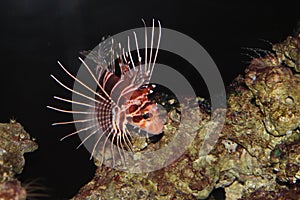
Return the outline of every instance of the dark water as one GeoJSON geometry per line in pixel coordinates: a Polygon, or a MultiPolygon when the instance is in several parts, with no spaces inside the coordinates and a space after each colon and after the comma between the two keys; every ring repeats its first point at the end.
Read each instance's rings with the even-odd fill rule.
{"type": "MultiPolygon", "coordinates": [[[[56,62],[58,59],[75,74],[79,66],[78,51],[93,48],[100,42],[101,37],[108,34],[112,35],[125,30],[142,26],[141,17],[149,22],[153,17],[160,20],[163,26],[185,33],[201,44],[213,58],[219,69],[226,85],[243,70],[249,58],[240,54],[246,51],[241,47],[258,47],[264,49],[270,49],[269,45],[259,39],[264,39],[273,42],[281,41],[292,32],[299,17],[298,7],[285,1],[279,4],[263,2],[255,2],[231,3],[212,1],[202,1],[191,3],[185,3],[181,1],[158,1],[154,0],[145,2],[137,1],[102,1],[68,0],[64,1],[54,0],[43,1],[31,0],[11,0],[1,2],[0,12],[1,28],[0,36],[1,52],[1,65],[0,82],[1,88],[0,121],[5,122],[14,116],[36,140],[41,147],[34,153],[26,155],[26,166],[20,178],[24,180],[40,179],[40,184],[47,188],[51,199],[62,199],[73,196],[78,190],[82,186],[92,178],[95,169],[93,162],[89,160],[89,153],[83,148],[75,150],[80,141],[76,136],[60,143],[59,138],[75,130],[73,126],[59,127],[51,127],[50,124],[57,121],[72,120],[71,116],[58,113],[46,109],[46,105],[59,105],[54,103],[52,96],[56,95],[70,98],[71,94],[67,93],[50,78],[50,74],[54,74],[72,86],[72,81],[62,74],[56,62]]],[[[184,61],[178,68],[184,72],[192,84],[197,84],[198,80],[190,70],[184,61]]],[[[207,96],[205,86],[201,83],[196,89],[203,96],[207,96]]],[[[169,63],[175,62],[171,55],[169,63]]],[[[65,103],[60,105],[66,107],[65,103]]]]}

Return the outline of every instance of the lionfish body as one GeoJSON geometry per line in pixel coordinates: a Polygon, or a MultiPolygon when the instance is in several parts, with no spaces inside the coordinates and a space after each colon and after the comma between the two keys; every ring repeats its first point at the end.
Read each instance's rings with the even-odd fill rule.
{"type": "MultiPolygon", "coordinates": [[[[119,127],[120,129],[128,123],[141,129],[151,134],[160,134],[162,131],[163,125],[159,117],[159,113],[156,104],[152,103],[148,98],[148,95],[152,93],[152,89],[156,86],[151,84],[146,84],[138,88],[135,86],[131,86],[131,82],[120,80],[120,78],[112,72],[106,72],[104,76],[100,82],[103,88],[112,99],[117,99],[118,104],[117,106],[113,100],[109,105],[97,98],[101,102],[97,104],[98,109],[98,114],[97,118],[102,127],[106,126],[106,121],[107,117],[110,121],[119,121],[119,127]],[[129,88],[134,91],[129,91],[128,87],[129,88]]],[[[101,90],[97,91],[102,94],[101,90]]]]}
{"type": "MultiPolygon", "coordinates": [[[[95,76],[91,71],[87,64],[80,58],[79,58],[97,84],[97,88],[95,91],[80,80],[71,74],[59,63],[63,70],[68,74],[76,81],[88,90],[94,94],[94,99],[82,93],[71,89],[63,84],[53,76],[52,77],[61,85],[68,90],[87,99],[89,103],[79,102],[58,97],[53,97],[57,99],[88,107],[87,108],[88,112],[84,112],[85,116],[82,120],[76,120],[69,122],[62,122],[54,123],[54,125],[61,124],[80,123],[84,124],[83,128],[67,135],[61,139],[83,132],[88,132],[87,136],[79,146],[83,145],[92,135],[96,136],[91,156],[92,157],[98,149],[102,155],[101,165],[103,163],[104,155],[107,147],[109,147],[114,161],[115,157],[113,152],[116,147],[120,158],[124,160],[122,156],[122,151],[131,149],[131,134],[127,126],[136,127],[152,135],[159,134],[163,131],[163,123],[159,116],[159,112],[156,103],[151,102],[148,97],[155,85],[149,83],[153,70],[157,55],[160,42],[161,33],[161,29],[159,21],[159,35],[156,44],[156,52],[153,51],[154,37],[154,21],[153,19],[150,53],[148,58],[147,45],[147,30],[145,25],[145,51],[144,60],[140,55],[136,34],[133,31],[137,50],[137,62],[135,62],[130,51],[130,44],[128,36],[128,52],[125,52],[120,43],[115,49],[114,39],[110,39],[109,46],[105,43],[100,43],[98,52],[90,52],[87,58],[91,59],[97,64],[95,76]],[[107,63],[107,57],[111,59],[107,63]],[[115,73],[119,70],[119,74],[115,73]]],[[[50,108],[58,111],[72,113],[81,113],[77,111],[69,111],[48,106],[50,108]]]]}

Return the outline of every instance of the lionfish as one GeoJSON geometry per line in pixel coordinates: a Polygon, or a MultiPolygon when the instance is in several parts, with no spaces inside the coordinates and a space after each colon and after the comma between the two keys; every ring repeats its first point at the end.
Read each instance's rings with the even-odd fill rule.
{"type": "Polygon", "coordinates": [[[84,132],[88,133],[78,147],[85,143],[92,135],[96,138],[93,142],[93,147],[90,159],[100,150],[101,156],[101,166],[105,159],[105,152],[109,146],[113,165],[114,167],[116,156],[118,156],[124,164],[124,150],[132,150],[131,133],[129,126],[136,128],[152,135],[157,135],[163,132],[163,122],[160,118],[157,103],[150,101],[149,97],[156,85],[150,83],[151,78],[157,57],[161,36],[161,26],[158,20],[158,39],[154,40],[155,30],[155,20],[153,20],[152,26],[150,47],[147,46],[148,40],[147,28],[143,19],[144,26],[144,32],[145,48],[144,59],[142,59],[138,45],[137,34],[133,32],[136,47],[137,61],[134,61],[133,54],[131,53],[129,35],[128,38],[127,50],[126,52],[119,42],[117,46],[113,38],[108,43],[100,42],[98,52],[93,51],[85,52],[87,58],[94,61],[96,65],[94,74],[88,65],[83,59],[79,58],[83,65],[89,73],[91,79],[97,83],[97,90],[94,90],[84,82],[73,75],[58,61],[61,68],[72,78],[84,88],[92,93],[91,97],[79,91],[77,91],[65,85],[54,76],[50,75],[58,84],[69,91],[86,99],[89,103],[72,100],[56,96],[53,97],[58,100],[86,107],[86,112],[62,109],[50,106],[46,107],[64,113],[80,114],[84,115],[82,119],[64,122],[53,123],[53,125],[72,124],[80,123],[82,128],[65,136],[61,140],[74,135],[84,132]],[[114,148],[117,148],[117,155],[114,155],[114,148]],[[156,51],[152,50],[154,45],[156,45],[156,51]],[[97,149],[98,144],[101,147],[97,149]]]}

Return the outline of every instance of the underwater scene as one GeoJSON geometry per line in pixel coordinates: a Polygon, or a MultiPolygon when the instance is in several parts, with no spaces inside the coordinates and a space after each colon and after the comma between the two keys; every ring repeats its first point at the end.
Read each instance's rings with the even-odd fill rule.
{"type": "Polygon", "coordinates": [[[1,40],[2,71],[0,75],[1,88],[0,143],[0,200],[66,200],[104,200],[108,199],[141,200],[197,199],[212,200],[300,200],[300,104],[300,20],[299,9],[292,3],[197,1],[192,2],[170,1],[92,1],[75,0],[57,1],[12,0],[2,3],[0,14],[2,19],[1,40]]]}

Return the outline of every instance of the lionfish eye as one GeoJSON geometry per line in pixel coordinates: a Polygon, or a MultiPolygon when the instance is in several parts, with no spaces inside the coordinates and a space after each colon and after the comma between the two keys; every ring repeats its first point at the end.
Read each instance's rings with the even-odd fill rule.
{"type": "Polygon", "coordinates": [[[152,115],[151,113],[145,113],[141,116],[145,119],[147,119],[153,116],[152,115]]]}

